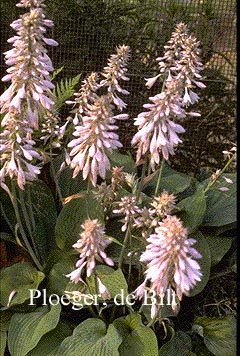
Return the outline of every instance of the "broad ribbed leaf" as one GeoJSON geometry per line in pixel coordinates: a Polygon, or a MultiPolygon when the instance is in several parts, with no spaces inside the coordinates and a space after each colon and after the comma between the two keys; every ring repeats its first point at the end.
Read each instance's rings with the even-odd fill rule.
{"type": "Polygon", "coordinates": [[[173,337],[165,344],[160,348],[158,356],[189,356],[191,351],[192,345],[190,336],[185,333],[181,331],[177,331],[173,337]]]}
{"type": "MultiPolygon", "coordinates": [[[[100,265],[95,268],[95,274],[99,277],[110,293],[112,298],[117,295],[116,300],[119,300],[119,302],[123,299],[121,295],[126,296],[128,295],[128,286],[125,278],[123,274],[121,269],[114,270],[114,269],[107,266],[101,265],[100,265]]],[[[96,290],[95,276],[92,276],[86,279],[89,286],[90,295],[91,294],[96,294],[100,293],[96,290]]]]}
{"type": "Polygon", "coordinates": [[[206,210],[206,200],[203,186],[198,184],[196,192],[193,195],[186,198],[182,200],[177,204],[177,208],[184,209],[178,215],[183,222],[184,226],[188,228],[188,232],[191,233],[197,229],[201,224],[206,210]]]}
{"type": "Polygon", "coordinates": [[[152,329],[142,324],[141,317],[138,313],[134,313],[123,318],[116,319],[113,323],[117,329],[123,340],[119,348],[120,356],[158,356],[158,348],[157,339],[155,334],[152,329]]]}
{"type": "Polygon", "coordinates": [[[8,345],[11,356],[24,356],[36,346],[42,337],[44,335],[57,326],[60,316],[61,308],[60,304],[50,307],[50,309],[46,306],[39,308],[38,311],[30,313],[19,313],[15,314],[12,318],[9,326],[8,337],[8,345]]]}
{"type": "Polygon", "coordinates": [[[203,222],[203,225],[208,226],[221,226],[229,224],[236,222],[237,216],[236,210],[237,206],[236,201],[237,197],[236,186],[236,174],[232,173],[223,175],[227,178],[232,180],[233,182],[232,184],[228,184],[223,178],[219,178],[217,186],[219,188],[224,186],[230,190],[225,192],[217,190],[211,190],[207,192],[207,206],[203,222]]]}
{"type": "MultiPolygon", "coordinates": [[[[191,177],[177,171],[173,169],[165,163],[163,168],[161,182],[160,187],[161,191],[164,190],[171,194],[177,194],[182,192],[190,186],[191,182],[191,177]]],[[[151,195],[154,193],[158,178],[159,174],[153,174],[153,178],[144,186],[144,192],[149,195],[151,195]]],[[[145,180],[148,181],[148,179],[145,180]]]]}
{"type": "Polygon", "coordinates": [[[63,154],[54,158],[51,162],[51,173],[54,180],[56,184],[59,195],[60,193],[60,198],[63,199],[78,193],[82,191],[87,189],[88,180],[83,180],[82,175],[80,172],[77,177],[73,179],[72,177],[73,173],[73,170],[68,166],[66,166],[60,170],[61,165],[65,162],[65,158],[64,154],[63,154]]]}
{"type": "Polygon", "coordinates": [[[211,255],[211,265],[213,266],[220,262],[223,257],[227,252],[230,248],[232,244],[232,240],[230,237],[222,236],[208,235],[204,235],[205,238],[209,246],[211,255]]]}
{"type": "Polygon", "coordinates": [[[122,340],[116,329],[113,324],[110,324],[108,329],[102,320],[96,319],[87,319],[75,328],[73,334],[65,339],[57,350],[52,356],[74,356],[78,355],[91,356],[119,356],[118,348],[122,340]]]}
{"type": "Polygon", "coordinates": [[[137,171],[135,162],[133,158],[130,154],[123,154],[117,151],[118,150],[113,150],[111,154],[108,154],[112,167],[116,166],[119,167],[123,167],[123,170],[131,174],[136,173],[137,171]]]}
{"type": "Polygon", "coordinates": [[[11,301],[10,305],[20,304],[29,299],[30,296],[29,289],[37,289],[41,281],[44,279],[45,275],[32,266],[30,263],[25,262],[21,262],[13,265],[9,267],[4,268],[0,270],[1,289],[0,292],[0,303],[5,306],[7,305],[11,291],[15,291],[16,292],[13,297],[11,301]]]}
{"type": "Polygon", "coordinates": [[[213,318],[207,317],[199,317],[195,319],[193,327],[193,331],[199,333],[203,338],[205,344],[211,353],[217,356],[236,356],[236,319],[233,317],[213,318]]]}
{"type": "Polygon", "coordinates": [[[38,343],[36,347],[26,355],[29,356],[52,356],[56,351],[60,345],[63,340],[67,337],[71,335],[72,331],[69,326],[66,322],[59,322],[55,329],[52,330],[45,334],[38,343]]]}
{"type": "Polygon", "coordinates": [[[87,219],[97,219],[101,222],[105,221],[104,220],[104,214],[103,209],[101,205],[94,197],[92,193],[87,194],[86,192],[83,192],[81,198],[71,200],[71,201],[64,206],[59,215],[57,220],[56,227],[56,241],[59,248],[63,250],[67,250],[71,249],[73,244],[79,239],[79,234],[81,230],[81,224],[87,219]]]}
{"type": "Polygon", "coordinates": [[[47,279],[47,290],[49,294],[55,294],[62,295],[66,289],[66,287],[69,282],[69,278],[66,277],[66,274],[70,273],[71,271],[75,269],[75,264],[76,262],[74,256],[66,254],[63,251],[60,257],[59,255],[59,258],[56,262],[52,267],[48,274],[47,279]]]}

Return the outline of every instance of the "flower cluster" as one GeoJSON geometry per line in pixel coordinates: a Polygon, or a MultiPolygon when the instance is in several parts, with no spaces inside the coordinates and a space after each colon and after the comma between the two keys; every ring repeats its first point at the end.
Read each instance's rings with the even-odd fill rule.
{"type": "Polygon", "coordinates": [[[160,196],[153,196],[152,201],[150,204],[150,209],[145,206],[141,209],[139,216],[135,218],[133,226],[141,229],[142,235],[146,240],[157,226],[158,226],[162,219],[171,213],[175,206],[176,197],[172,194],[170,194],[164,190],[160,196]]]}
{"type": "Polygon", "coordinates": [[[176,29],[167,45],[163,47],[166,49],[163,57],[157,58],[160,68],[160,72],[157,76],[147,79],[146,85],[151,88],[158,79],[163,77],[164,84],[164,88],[161,93],[149,98],[152,103],[143,105],[150,111],[140,113],[135,120],[135,125],[138,126],[138,131],[134,136],[132,140],[132,144],[137,147],[137,153],[136,162],[139,163],[146,154],[150,155],[151,170],[155,171],[155,166],[159,164],[160,160],[160,154],[161,152],[165,160],[169,160],[169,155],[174,155],[174,149],[181,141],[177,134],[185,132],[184,128],[180,125],[174,122],[173,119],[184,119],[186,115],[199,116],[199,113],[190,112],[186,112],[185,107],[198,101],[199,97],[191,88],[195,85],[201,88],[206,86],[198,80],[202,78],[199,72],[202,70],[202,64],[199,57],[199,43],[194,36],[188,34],[187,28],[185,24],[181,23],[177,25],[176,29]]]}
{"type": "Polygon", "coordinates": [[[70,165],[74,170],[73,173],[73,178],[77,176],[80,171],[82,171],[83,179],[89,177],[92,184],[96,187],[97,178],[98,174],[101,178],[105,179],[106,171],[110,169],[110,162],[107,155],[107,152],[112,152],[112,150],[123,146],[119,141],[119,137],[114,131],[119,128],[115,124],[116,120],[128,118],[125,114],[119,115],[113,115],[113,107],[109,102],[109,98],[106,96],[102,96],[97,99],[94,104],[90,105],[87,111],[87,115],[82,117],[83,124],[75,127],[73,135],[78,138],[72,140],[68,145],[71,149],[70,156],[73,156],[70,165]]]}
{"type": "Polygon", "coordinates": [[[35,143],[32,137],[33,130],[38,128],[39,115],[42,115],[46,111],[52,111],[54,104],[51,90],[55,87],[50,81],[49,72],[53,70],[52,64],[44,45],[58,45],[55,41],[45,37],[46,27],[53,27],[53,22],[46,19],[43,10],[44,5],[42,0],[21,0],[17,6],[29,8],[29,12],[26,13],[12,23],[11,27],[17,31],[17,35],[10,38],[8,42],[12,44],[14,48],[4,53],[6,64],[10,66],[7,70],[8,74],[1,79],[4,81],[11,81],[11,85],[0,97],[1,112],[4,116],[1,125],[5,128],[1,134],[1,151],[3,151],[2,160],[4,164],[0,174],[1,183],[5,176],[16,177],[19,187],[24,190],[25,180],[33,180],[40,171],[38,167],[30,163],[34,159],[41,159],[41,156],[33,147],[35,143]]]}
{"type": "Polygon", "coordinates": [[[135,196],[125,196],[123,197],[122,197],[120,202],[118,202],[118,208],[113,210],[113,213],[116,214],[124,215],[124,224],[121,229],[123,232],[126,231],[131,220],[133,223],[138,214],[141,213],[141,209],[139,208],[137,204],[137,200],[135,196]]]}
{"type": "Polygon", "coordinates": [[[76,264],[77,269],[65,276],[76,283],[80,281],[84,282],[81,277],[84,268],[86,265],[86,271],[87,277],[91,276],[95,267],[96,263],[95,259],[101,262],[104,262],[108,265],[113,266],[114,262],[107,256],[104,250],[111,242],[108,238],[104,238],[105,231],[101,223],[96,219],[92,220],[88,218],[81,226],[83,230],[80,234],[80,238],[73,246],[80,254],[80,258],[76,264]]]}
{"type": "Polygon", "coordinates": [[[130,50],[128,46],[122,45],[117,48],[117,53],[112,55],[111,56],[108,61],[108,66],[104,67],[102,74],[105,78],[100,82],[100,86],[104,86],[108,88],[108,92],[113,102],[117,107],[117,108],[121,110],[126,108],[126,103],[116,94],[119,93],[126,95],[130,93],[126,90],[121,88],[119,84],[119,79],[126,81],[130,79],[126,76],[127,69],[126,66],[128,61],[130,57],[130,50]]]}
{"type": "Polygon", "coordinates": [[[78,138],[72,140],[68,145],[71,149],[70,156],[73,157],[70,162],[70,166],[74,169],[72,177],[76,177],[81,170],[84,179],[89,178],[94,187],[96,185],[98,176],[105,180],[106,170],[110,170],[110,163],[107,154],[113,150],[123,146],[119,141],[119,136],[114,132],[119,128],[116,124],[116,120],[124,120],[128,118],[127,114],[114,115],[114,110],[115,106],[121,110],[127,105],[117,96],[116,92],[120,92],[123,94],[129,94],[119,86],[118,79],[128,80],[125,74],[126,70],[125,66],[129,57],[129,47],[124,45],[117,48],[117,54],[111,56],[108,66],[104,68],[102,75],[106,78],[98,84],[96,74],[92,73],[83,83],[82,86],[73,103],[78,105],[74,120],[75,128],[73,135],[78,138]],[[95,91],[101,87],[107,87],[109,92],[100,96],[95,91]],[[81,119],[81,125],[79,125],[79,116],[81,119]]]}
{"type": "Polygon", "coordinates": [[[136,289],[135,294],[137,298],[142,298],[147,282],[150,282],[150,291],[156,293],[159,297],[163,297],[168,289],[173,289],[176,293],[179,300],[181,300],[183,294],[188,294],[189,290],[195,286],[196,282],[201,280],[202,273],[200,271],[200,265],[194,260],[202,257],[195,248],[191,247],[196,243],[196,240],[187,237],[187,229],[183,227],[182,222],[175,216],[169,215],[155,228],[155,232],[147,239],[148,243],[146,249],[140,257],[140,261],[147,264],[147,268],[145,272],[146,277],[144,282],[136,289]]]}

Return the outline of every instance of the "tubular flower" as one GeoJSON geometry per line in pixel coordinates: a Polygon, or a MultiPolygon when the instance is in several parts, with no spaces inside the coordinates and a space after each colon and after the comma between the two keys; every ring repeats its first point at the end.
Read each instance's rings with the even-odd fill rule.
{"type": "Polygon", "coordinates": [[[92,220],[88,218],[81,226],[83,230],[80,234],[80,238],[73,246],[80,254],[80,258],[76,264],[77,269],[65,276],[76,283],[81,280],[82,281],[81,275],[84,268],[86,265],[86,273],[88,278],[92,274],[95,267],[96,263],[95,259],[101,262],[104,262],[108,265],[113,266],[114,264],[112,260],[107,256],[104,250],[111,242],[110,240],[104,237],[105,232],[103,227],[101,223],[96,219],[92,220]]]}
{"type": "Polygon", "coordinates": [[[168,215],[155,229],[155,231],[147,240],[149,244],[147,245],[146,249],[140,257],[140,261],[147,263],[147,268],[145,272],[146,277],[144,283],[136,290],[138,298],[142,298],[146,283],[150,282],[150,292],[154,293],[161,298],[163,297],[168,289],[175,291],[179,300],[181,300],[183,294],[188,294],[189,290],[195,286],[196,282],[201,280],[202,273],[201,273],[199,264],[194,260],[203,257],[191,246],[195,244],[196,240],[187,237],[187,231],[183,226],[181,221],[175,216],[168,215]]]}
{"type": "Polygon", "coordinates": [[[108,87],[108,94],[111,99],[117,108],[121,110],[126,107],[126,103],[118,97],[117,92],[125,95],[130,93],[126,90],[121,88],[119,84],[119,80],[130,80],[126,75],[127,70],[126,66],[128,61],[130,57],[130,47],[123,45],[117,48],[117,53],[110,56],[110,59],[108,60],[108,64],[104,69],[102,73],[103,77],[106,77],[100,82],[100,86],[108,87]]]}
{"type": "Polygon", "coordinates": [[[171,38],[166,46],[164,46],[165,50],[163,57],[157,58],[161,72],[153,78],[147,78],[146,86],[151,88],[158,79],[163,77],[165,88],[161,93],[149,98],[153,104],[145,104],[144,107],[150,109],[150,112],[141,112],[135,120],[135,125],[138,126],[138,132],[133,136],[132,145],[137,145],[137,153],[136,162],[139,163],[141,159],[146,153],[150,153],[150,159],[152,170],[155,170],[155,165],[159,164],[161,151],[165,160],[169,160],[169,154],[174,155],[174,149],[181,141],[177,134],[185,132],[184,128],[180,125],[175,123],[172,119],[183,119],[187,115],[196,116],[200,116],[200,113],[190,112],[186,112],[184,108],[199,101],[199,96],[191,89],[195,86],[202,88],[206,86],[200,81],[201,77],[200,72],[203,68],[199,56],[200,52],[199,43],[194,36],[188,34],[188,30],[185,24],[179,23],[173,33],[171,38]]]}
{"type": "Polygon", "coordinates": [[[16,177],[18,186],[23,190],[26,180],[33,181],[40,172],[39,167],[34,165],[30,163],[33,159],[42,159],[41,155],[33,148],[35,142],[31,139],[32,129],[29,128],[28,124],[29,123],[17,114],[15,116],[11,112],[12,120],[8,119],[8,124],[7,126],[0,135],[0,145],[1,159],[4,163],[0,171],[0,182],[3,188],[5,187],[4,180],[5,176],[12,178],[16,177]]]}
{"type": "Polygon", "coordinates": [[[167,44],[164,47],[165,51],[163,57],[159,57],[156,59],[159,63],[160,71],[160,76],[165,73],[168,81],[173,79],[173,78],[181,82],[181,86],[183,93],[185,92],[183,100],[183,105],[193,104],[198,101],[199,97],[190,89],[194,84],[200,88],[204,88],[206,86],[198,80],[202,78],[199,72],[203,69],[203,65],[200,60],[200,49],[199,47],[200,43],[193,35],[189,35],[187,26],[183,23],[179,23],[176,28],[167,44]]]}
{"type": "Polygon", "coordinates": [[[98,94],[97,96],[96,92],[99,87],[99,85],[97,81],[98,79],[98,74],[94,72],[93,72],[85,79],[84,79],[78,92],[74,93],[75,99],[72,101],[66,101],[66,104],[71,104],[75,107],[72,112],[76,114],[75,115],[73,121],[74,125],[78,125],[82,121],[82,117],[86,109],[87,110],[88,109],[88,105],[94,103],[94,101],[98,99],[98,94]]]}
{"type": "Polygon", "coordinates": [[[149,150],[150,154],[150,161],[152,170],[155,170],[155,166],[159,164],[160,160],[160,152],[162,152],[164,159],[169,160],[169,154],[174,154],[174,148],[181,141],[177,134],[185,132],[185,129],[180,125],[171,120],[173,117],[177,117],[181,119],[187,115],[181,105],[181,98],[178,93],[177,83],[175,80],[170,82],[166,83],[166,89],[161,93],[149,98],[152,103],[143,105],[150,111],[140,113],[133,124],[138,126],[138,131],[134,136],[132,140],[132,145],[137,145],[138,149],[137,150],[136,160],[137,165],[142,158],[149,150]]]}
{"type": "Polygon", "coordinates": [[[43,0],[21,0],[16,6],[29,8],[29,12],[21,16],[20,19],[13,21],[11,26],[18,34],[7,41],[13,44],[13,48],[5,53],[5,63],[11,67],[7,69],[8,74],[1,79],[4,81],[12,81],[9,87],[0,97],[1,112],[4,116],[1,124],[4,128],[0,136],[0,149],[2,153],[1,158],[3,166],[0,172],[0,178],[2,187],[5,176],[16,177],[19,187],[23,190],[26,180],[33,180],[40,172],[39,167],[32,164],[32,160],[44,158],[33,148],[35,143],[32,137],[33,129],[38,129],[38,116],[47,111],[52,111],[54,103],[52,99],[52,94],[51,90],[55,86],[50,82],[49,72],[53,70],[52,64],[43,45],[58,45],[55,41],[45,37],[46,27],[53,27],[53,22],[46,19],[42,7],[44,7],[43,0]]]}
{"type": "Polygon", "coordinates": [[[74,170],[73,177],[76,177],[80,170],[82,169],[83,179],[85,179],[89,176],[90,180],[95,187],[96,185],[98,175],[103,179],[105,179],[106,171],[110,169],[110,163],[106,152],[112,152],[112,150],[123,146],[119,141],[119,137],[114,131],[119,127],[115,125],[116,119],[126,119],[128,115],[113,115],[112,111],[113,107],[109,102],[109,98],[106,96],[101,96],[94,104],[90,105],[86,114],[88,115],[82,117],[83,125],[75,127],[75,132],[72,134],[77,137],[67,145],[72,148],[69,156],[73,156],[70,165],[74,170]]]}
{"type": "Polygon", "coordinates": [[[137,206],[137,201],[135,196],[124,196],[118,204],[118,209],[114,209],[113,212],[113,213],[118,214],[125,215],[124,220],[124,224],[121,229],[122,231],[126,231],[129,223],[131,221],[135,221],[136,216],[140,213],[141,213],[141,209],[137,206]]]}

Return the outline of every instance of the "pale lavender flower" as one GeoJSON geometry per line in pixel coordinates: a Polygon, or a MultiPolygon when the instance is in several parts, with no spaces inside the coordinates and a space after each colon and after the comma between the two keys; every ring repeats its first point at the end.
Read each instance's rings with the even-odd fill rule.
{"type": "Polygon", "coordinates": [[[86,271],[87,277],[91,276],[96,264],[96,260],[100,262],[104,262],[108,265],[113,266],[114,264],[111,258],[107,257],[107,256],[104,250],[112,241],[104,237],[105,233],[104,227],[102,225],[97,219],[87,219],[81,226],[83,230],[80,234],[80,238],[73,246],[80,254],[80,258],[76,264],[77,269],[65,276],[76,283],[79,281],[83,281],[81,275],[82,277],[84,267],[86,266],[86,271]]]}
{"type": "Polygon", "coordinates": [[[74,117],[73,122],[75,126],[81,123],[82,123],[82,117],[84,113],[88,108],[89,104],[93,104],[96,99],[97,101],[98,97],[97,93],[96,92],[100,86],[99,87],[98,78],[98,74],[94,72],[92,72],[87,78],[83,80],[80,88],[78,92],[74,93],[75,98],[71,102],[71,100],[66,101],[66,104],[72,104],[74,108],[71,113],[76,113],[74,117]]]}
{"type": "Polygon", "coordinates": [[[134,136],[132,140],[132,145],[137,146],[136,164],[138,164],[143,156],[145,156],[149,151],[150,155],[150,161],[152,170],[155,170],[155,166],[159,164],[160,160],[160,153],[162,152],[164,159],[169,160],[169,154],[173,155],[175,146],[182,142],[178,136],[178,133],[182,133],[186,130],[180,125],[171,120],[174,116],[183,119],[186,115],[185,111],[182,107],[181,102],[181,98],[178,94],[177,87],[176,89],[177,84],[174,80],[170,82],[166,83],[166,89],[161,93],[149,98],[152,103],[143,105],[150,111],[140,113],[136,119],[134,125],[138,126],[138,131],[134,136]]]}
{"type": "Polygon", "coordinates": [[[140,212],[141,214],[141,209],[139,208],[137,204],[137,200],[135,196],[125,196],[123,197],[122,197],[120,202],[117,203],[118,208],[113,210],[113,213],[116,214],[124,215],[124,224],[121,229],[123,232],[126,231],[130,221],[134,221],[136,217],[140,212]]]}
{"type": "Polygon", "coordinates": [[[167,81],[174,79],[178,80],[181,84],[182,89],[184,93],[183,104],[186,105],[193,104],[199,100],[199,96],[190,89],[195,85],[200,88],[205,88],[205,85],[199,81],[202,77],[199,72],[203,70],[203,65],[200,60],[200,49],[199,47],[200,43],[193,35],[189,35],[188,27],[183,23],[179,23],[176,28],[167,44],[164,47],[165,51],[163,56],[157,58],[160,69],[160,74],[167,76],[167,81]]]}
{"type": "Polygon", "coordinates": [[[111,153],[113,149],[117,149],[118,147],[122,147],[122,145],[119,141],[119,137],[114,131],[119,128],[115,124],[116,120],[121,119],[125,119],[129,116],[123,114],[119,115],[114,115],[112,111],[113,109],[112,105],[111,105],[107,96],[100,96],[93,105],[89,105],[86,115],[82,117],[83,124],[80,126],[76,126],[73,135],[77,137],[68,144],[72,149],[69,155],[73,157],[70,165],[74,170],[73,177],[76,177],[79,172],[82,171],[83,179],[89,177],[92,184],[96,187],[97,177],[98,176],[105,180],[106,171],[110,169],[110,162],[106,153],[111,153]]]}
{"type": "Polygon", "coordinates": [[[159,219],[156,219],[151,209],[148,209],[145,205],[141,210],[138,216],[134,219],[134,223],[133,226],[142,230],[141,233],[144,239],[147,239],[150,235],[152,232],[152,228],[156,226],[158,223],[159,219]]]}
{"type": "Polygon", "coordinates": [[[176,29],[168,43],[164,48],[165,50],[163,57],[157,58],[160,69],[160,73],[152,78],[146,78],[146,84],[150,89],[158,79],[164,80],[164,88],[161,93],[149,98],[152,103],[143,105],[150,111],[140,113],[133,123],[138,127],[138,131],[134,136],[132,140],[132,145],[137,147],[136,163],[139,164],[144,156],[149,154],[151,167],[153,171],[160,161],[160,154],[161,152],[165,160],[169,160],[169,155],[173,155],[175,147],[182,142],[177,134],[185,132],[184,128],[180,125],[174,122],[173,119],[184,119],[186,115],[195,116],[200,116],[200,113],[191,112],[187,112],[184,107],[197,102],[200,98],[192,89],[194,85],[204,89],[205,85],[199,81],[202,78],[200,74],[202,67],[199,56],[199,43],[196,38],[188,34],[187,28],[185,24],[181,23],[177,25],[176,29]]]}
{"type": "Polygon", "coordinates": [[[106,286],[102,283],[101,279],[97,276],[96,278],[98,287],[98,291],[100,294],[102,298],[107,299],[111,299],[111,295],[109,291],[106,286]]]}
{"type": "MultiPolygon", "coordinates": [[[[167,290],[174,290],[180,302],[183,294],[188,295],[190,289],[192,289],[196,284],[196,282],[201,280],[202,275],[199,264],[194,260],[202,257],[197,250],[192,247],[196,242],[196,240],[187,237],[187,229],[183,227],[182,222],[175,216],[168,215],[155,229],[155,232],[147,239],[148,243],[146,249],[140,257],[140,261],[147,264],[147,268],[145,272],[146,277],[144,283],[136,289],[135,293],[138,298],[142,298],[147,282],[151,285],[147,289],[161,298],[164,297],[167,290]]],[[[175,304],[172,308],[176,308],[175,304]]]]}
{"type": "Polygon", "coordinates": [[[32,134],[32,130],[29,126],[27,121],[17,113],[14,116],[13,111],[8,119],[8,124],[7,126],[0,135],[0,148],[2,167],[0,171],[0,184],[5,189],[4,181],[6,176],[12,178],[16,177],[18,186],[22,189],[24,189],[25,182],[34,180],[39,173],[40,175],[40,167],[29,163],[36,159],[43,160],[42,156],[33,148],[35,141],[31,139],[32,134]]]}
{"type": "MultiPolygon", "coordinates": [[[[20,19],[13,21],[11,26],[18,34],[7,41],[13,45],[14,48],[4,53],[5,55],[6,64],[12,66],[7,70],[8,74],[1,79],[4,81],[11,81],[11,86],[0,96],[1,113],[7,113],[13,110],[21,115],[24,106],[25,115],[30,127],[38,128],[38,117],[45,109],[51,111],[54,105],[52,92],[51,91],[54,87],[50,79],[49,72],[53,71],[52,63],[45,48],[45,44],[52,45],[57,45],[56,41],[45,37],[46,27],[53,27],[53,22],[46,19],[42,8],[43,4],[43,0],[37,0],[33,1],[22,1],[17,5],[20,7],[30,7],[29,12],[21,16],[20,19]]],[[[5,115],[4,122],[8,121],[5,115]]]]}
{"type": "Polygon", "coordinates": [[[47,111],[52,111],[54,103],[52,99],[53,97],[51,90],[55,86],[50,82],[49,72],[53,70],[52,64],[43,45],[57,45],[55,41],[45,37],[46,27],[53,27],[53,22],[46,19],[43,10],[43,0],[21,0],[17,6],[20,7],[29,7],[29,11],[13,22],[11,26],[18,34],[7,41],[13,45],[13,49],[5,52],[5,63],[11,67],[7,69],[8,74],[1,79],[4,81],[11,81],[9,88],[1,95],[0,99],[1,111],[3,118],[1,125],[4,129],[0,135],[1,153],[2,151],[1,159],[3,166],[0,172],[0,180],[3,187],[5,176],[12,178],[17,177],[17,182],[20,188],[24,190],[24,185],[27,180],[33,180],[40,173],[40,169],[34,162],[37,160],[43,160],[43,156],[32,147],[36,144],[32,138],[33,130],[38,128],[38,117],[47,111]]]}
{"type": "Polygon", "coordinates": [[[117,108],[121,110],[126,107],[126,103],[116,94],[119,93],[125,95],[130,93],[126,90],[121,88],[119,84],[119,80],[123,80],[125,81],[130,79],[126,75],[127,70],[126,66],[128,61],[130,57],[130,47],[123,45],[117,48],[117,53],[110,56],[108,61],[108,65],[104,69],[102,75],[106,78],[100,82],[100,85],[108,88],[108,94],[117,108]]]}

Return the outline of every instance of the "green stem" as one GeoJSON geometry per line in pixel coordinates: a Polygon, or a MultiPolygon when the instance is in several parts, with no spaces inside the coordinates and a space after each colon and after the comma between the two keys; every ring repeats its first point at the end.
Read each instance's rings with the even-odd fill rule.
{"type": "Polygon", "coordinates": [[[158,178],[154,194],[156,197],[159,191],[161,181],[163,169],[165,161],[165,159],[163,158],[160,166],[158,178]]]}
{"type": "Polygon", "coordinates": [[[20,188],[19,190],[19,194],[21,206],[22,211],[24,219],[29,235],[31,239],[32,244],[35,255],[40,259],[39,253],[33,235],[33,229],[31,225],[31,221],[29,218],[29,216],[25,202],[24,195],[23,196],[23,192],[20,188]]]}
{"type": "Polygon", "coordinates": [[[124,251],[125,251],[127,244],[127,242],[131,234],[131,230],[130,226],[131,222],[129,222],[127,230],[125,236],[123,243],[123,245],[121,249],[119,260],[119,264],[118,266],[120,270],[122,268],[123,260],[124,251]]]}
{"type": "Polygon", "coordinates": [[[57,176],[56,172],[52,163],[51,161],[50,165],[50,169],[52,172],[53,177],[56,187],[59,198],[62,205],[63,207],[63,197],[61,193],[61,190],[58,183],[57,176]]]}
{"type": "Polygon", "coordinates": [[[147,166],[147,160],[146,160],[143,165],[142,170],[140,181],[139,183],[137,192],[136,197],[137,203],[140,197],[141,192],[143,187],[145,175],[146,170],[147,166]]]}
{"type": "Polygon", "coordinates": [[[29,242],[24,230],[21,220],[21,218],[18,206],[17,197],[15,186],[15,184],[12,179],[11,183],[12,191],[13,198],[12,201],[15,212],[18,225],[20,232],[26,248],[27,248],[28,252],[30,255],[32,259],[38,268],[40,270],[44,269],[38,260],[29,242]]]}
{"type": "Polygon", "coordinates": [[[152,320],[151,319],[147,325],[147,327],[151,327],[156,321],[158,317],[158,314],[162,306],[163,305],[159,305],[157,311],[157,312],[154,318],[152,320]]]}
{"type": "Polygon", "coordinates": [[[211,182],[211,179],[204,191],[205,194],[213,185],[214,185],[217,180],[227,169],[231,164],[235,158],[235,156],[234,154],[231,158],[220,172],[211,182]]]}

